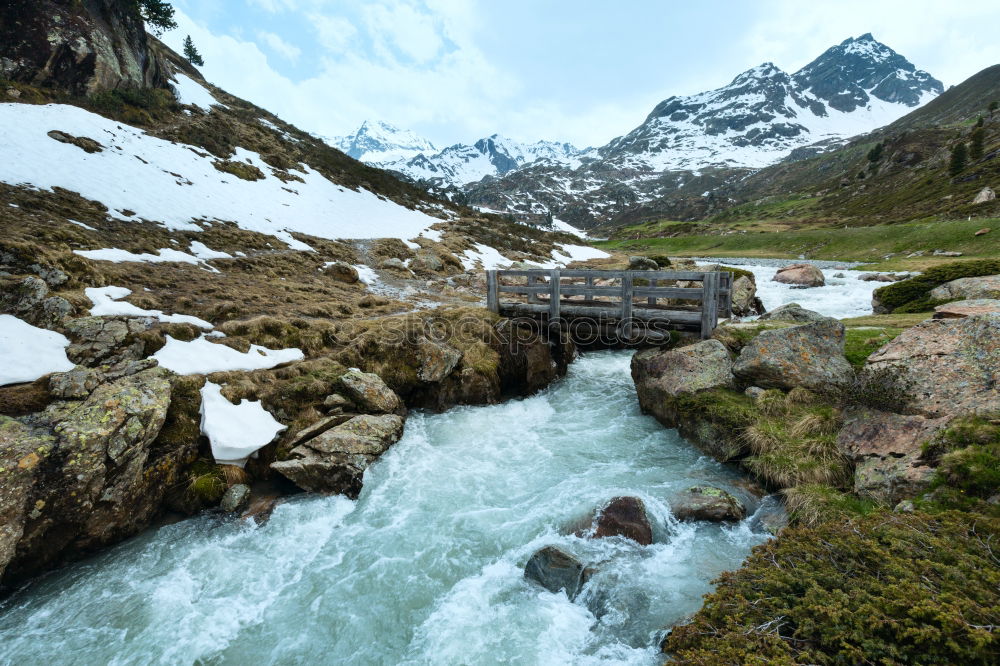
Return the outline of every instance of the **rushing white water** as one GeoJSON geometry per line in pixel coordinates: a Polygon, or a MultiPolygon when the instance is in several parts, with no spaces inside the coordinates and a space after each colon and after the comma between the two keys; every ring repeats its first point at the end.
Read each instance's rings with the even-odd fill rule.
{"type": "Polygon", "coordinates": [[[765,541],[748,520],[736,525],[677,524],[668,511],[671,494],[698,482],[721,486],[758,506],[739,486],[737,472],[702,456],[675,434],[639,412],[628,370],[629,352],[600,352],[577,360],[566,379],[533,397],[496,406],[454,409],[444,414],[411,414],[404,438],[368,471],[361,498],[301,496],[279,506],[265,526],[208,515],[152,530],[94,558],[56,572],[19,591],[0,605],[0,663],[9,664],[652,664],[660,661],[656,646],[663,629],[696,611],[716,574],[737,567],[753,545],[765,541]],[[570,535],[573,527],[613,496],[641,496],[653,516],[656,543],[646,548],[621,538],[589,540],[570,535]],[[523,579],[523,564],[537,548],[555,543],[600,568],[576,602],[523,579]]]}

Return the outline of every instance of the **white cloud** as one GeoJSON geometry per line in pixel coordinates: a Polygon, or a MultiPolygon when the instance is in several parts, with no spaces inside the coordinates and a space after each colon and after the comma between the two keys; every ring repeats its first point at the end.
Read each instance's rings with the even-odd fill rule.
{"type": "Polygon", "coordinates": [[[310,22],[316,32],[321,44],[326,51],[340,53],[346,50],[357,34],[357,30],[351,22],[341,17],[329,16],[319,13],[311,13],[309,17],[310,22]]]}
{"type": "Polygon", "coordinates": [[[439,32],[439,28],[432,16],[418,10],[414,6],[400,2],[396,2],[390,5],[384,4],[366,5],[363,11],[366,25],[376,50],[385,57],[392,57],[393,50],[399,52],[418,63],[424,63],[435,57],[443,47],[443,42],[439,32]]]}
{"type": "Polygon", "coordinates": [[[264,31],[258,32],[258,38],[262,41],[273,51],[292,61],[297,60],[301,54],[301,49],[287,42],[276,34],[264,31]]]}

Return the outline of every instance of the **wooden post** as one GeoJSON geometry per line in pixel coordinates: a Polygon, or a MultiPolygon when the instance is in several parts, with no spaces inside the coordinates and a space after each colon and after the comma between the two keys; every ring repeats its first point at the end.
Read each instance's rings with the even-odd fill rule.
{"type": "Polygon", "coordinates": [[[732,301],[734,281],[734,275],[731,271],[724,274],[727,276],[726,285],[726,292],[723,298],[721,309],[721,316],[727,318],[732,318],[732,301]]]}
{"type": "MultiPolygon", "coordinates": [[[[533,274],[528,276],[527,281],[527,285],[530,287],[537,286],[538,282],[538,276],[533,274]]],[[[541,301],[537,293],[529,293],[527,299],[527,303],[540,303],[541,301]]]]}
{"type": "MultiPolygon", "coordinates": [[[[592,288],[594,285],[594,279],[592,275],[588,275],[585,279],[585,286],[588,288],[592,288]]],[[[594,292],[589,290],[585,292],[584,298],[587,301],[593,300],[594,296],[594,292]]]]}
{"type": "Polygon", "coordinates": [[[701,338],[706,339],[710,338],[717,322],[718,316],[718,280],[719,274],[715,272],[704,273],[703,281],[701,321],[701,338]]]}
{"type": "MultiPolygon", "coordinates": [[[[651,296],[647,298],[647,305],[655,305],[657,300],[656,296],[651,296]]],[[[649,287],[654,289],[657,285],[657,279],[649,279],[649,287]]]]}
{"type": "Polygon", "coordinates": [[[560,269],[552,269],[549,272],[550,288],[549,319],[550,323],[556,321],[560,318],[560,269]]]}
{"type": "Polygon", "coordinates": [[[497,270],[487,270],[487,308],[494,313],[499,313],[498,284],[497,270]]]}
{"type": "Polygon", "coordinates": [[[622,282],[622,292],[621,317],[623,321],[628,321],[632,319],[633,302],[633,276],[631,271],[627,271],[623,273],[622,282]]]}

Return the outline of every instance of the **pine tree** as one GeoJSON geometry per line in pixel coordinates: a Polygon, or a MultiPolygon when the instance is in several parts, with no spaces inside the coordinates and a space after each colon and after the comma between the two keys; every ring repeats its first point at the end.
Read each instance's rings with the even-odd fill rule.
{"type": "Polygon", "coordinates": [[[982,157],[984,152],[984,143],[985,133],[983,127],[977,127],[971,134],[970,139],[969,154],[972,159],[978,159],[982,157]]]}
{"type": "Polygon", "coordinates": [[[141,17],[154,34],[159,35],[165,31],[173,29],[177,27],[174,17],[174,8],[165,0],[130,0],[133,6],[138,12],[141,17]]]}
{"type": "Polygon", "coordinates": [[[204,66],[204,61],[194,44],[192,39],[189,34],[185,39],[183,45],[183,50],[185,58],[194,65],[199,66],[204,66]]]}
{"type": "Polygon", "coordinates": [[[884,148],[883,143],[879,142],[868,152],[867,157],[868,160],[873,163],[877,162],[881,159],[883,152],[884,148]]]}
{"type": "Polygon", "coordinates": [[[989,104],[988,109],[990,112],[991,116],[1000,106],[1000,102],[999,102],[995,100],[989,104]]]}
{"type": "Polygon", "coordinates": [[[952,150],[949,168],[949,173],[953,176],[955,176],[965,169],[968,153],[966,143],[959,142],[952,150]]]}
{"type": "Polygon", "coordinates": [[[984,118],[980,115],[977,120],[975,126],[978,127],[983,127],[984,123],[984,118]]]}

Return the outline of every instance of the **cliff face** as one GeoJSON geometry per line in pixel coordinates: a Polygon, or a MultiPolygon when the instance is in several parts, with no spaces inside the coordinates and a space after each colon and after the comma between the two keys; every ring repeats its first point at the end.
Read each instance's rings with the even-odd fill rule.
{"type": "Polygon", "coordinates": [[[168,74],[158,58],[150,52],[144,26],[136,8],[129,0],[8,0],[0,5],[0,76],[16,81],[63,90],[74,95],[88,95],[119,88],[166,87],[168,74]]]}

